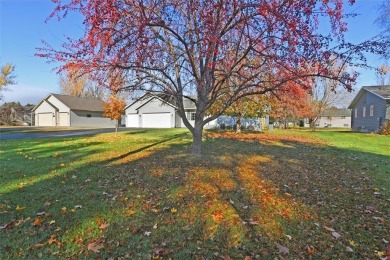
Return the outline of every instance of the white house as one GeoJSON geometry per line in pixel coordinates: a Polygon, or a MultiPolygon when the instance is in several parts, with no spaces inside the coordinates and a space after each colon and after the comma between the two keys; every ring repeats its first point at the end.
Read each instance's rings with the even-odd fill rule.
{"type": "Polygon", "coordinates": [[[88,98],[84,98],[66,95],[54,94],[50,94],[38,103],[32,110],[35,126],[69,126],[76,127],[80,126],[85,127],[114,127],[116,122],[116,121],[104,117],[103,112],[103,103],[99,100],[88,98]]]}
{"type": "MultiPolygon", "coordinates": [[[[126,127],[139,128],[186,128],[181,118],[177,112],[178,109],[173,99],[167,96],[150,93],[147,93],[125,107],[126,123],[126,127]]],[[[186,117],[193,126],[195,119],[195,112],[196,108],[194,102],[188,98],[184,98],[183,102],[186,115],[186,117]]],[[[206,125],[205,128],[211,128],[216,126],[216,120],[214,120],[206,125]]]]}
{"type": "Polygon", "coordinates": [[[316,123],[316,127],[323,128],[323,127],[342,128],[350,128],[351,126],[351,110],[347,109],[329,109],[324,111],[324,112],[321,116],[317,121],[316,123]]]}

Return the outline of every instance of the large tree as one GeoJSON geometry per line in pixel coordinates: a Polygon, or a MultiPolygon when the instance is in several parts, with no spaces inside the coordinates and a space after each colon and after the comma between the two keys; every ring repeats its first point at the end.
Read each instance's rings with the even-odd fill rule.
{"type": "MultiPolygon", "coordinates": [[[[386,51],[383,43],[369,41],[359,45],[347,44],[342,37],[347,28],[343,20],[343,0],[157,0],[53,0],[57,7],[52,15],[61,18],[71,11],[79,12],[84,18],[85,34],[81,39],[71,40],[59,49],[53,48],[48,43],[37,55],[63,63],[61,69],[76,68],[99,75],[108,75],[107,71],[118,71],[130,79],[126,87],[128,90],[151,89],[162,92],[174,98],[183,122],[193,135],[192,153],[200,155],[203,126],[223,113],[230,105],[246,96],[253,95],[261,95],[277,89],[292,80],[304,88],[309,88],[305,78],[317,76],[331,78],[340,82],[345,88],[350,89],[357,75],[335,73],[327,68],[333,58],[341,59],[347,64],[351,64],[357,58],[363,59],[362,53],[368,50],[380,53],[386,51]],[[196,113],[193,127],[186,118],[183,103],[183,97],[195,94],[196,113]],[[226,100],[212,117],[204,117],[208,109],[220,98],[226,100]],[[322,36],[318,29],[320,21],[330,23],[331,33],[322,36]],[[269,77],[276,71],[283,71],[283,77],[269,77]]],[[[350,5],[355,0],[349,0],[350,5]]]]}
{"type": "Polygon", "coordinates": [[[97,84],[93,80],[90,75],[84,74],[80,71],[74,69],[70,69],[60,75],[59,81],[59,85],[61,93],[62,94],[80,97],[84,97],[97,99],[102,100],[105,95],[105,90],[103,89],[97,84]]]}
{"type": "Polygon", "coordinates": [[[11,64],[6,64],[0,68],[0,101],[3,97],[2,92],[5,90],[7,90],[7,86],[15,84],[15,73],[14,75],[15,66],[11,64]]]}

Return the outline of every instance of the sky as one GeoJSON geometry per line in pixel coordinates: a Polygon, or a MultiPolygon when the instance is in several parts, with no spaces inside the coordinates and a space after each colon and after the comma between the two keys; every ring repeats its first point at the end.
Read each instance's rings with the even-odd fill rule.
{"type": "MultiPolygon", "coordinates": [[[[31,103],[36,104],[50,93],[59,93],[58,75],[55,69],[59,64],[48,63],[45,59],[34,56],[37,51],[36,48],[43,47],[42,40],[44,40],[55,47],[60,45],[65,41],[65,37],[69,36],[73,38],[83,36],[82,18],[76,14],[69,15],[65,20],[57,21],[57,19],[52,19],[46,22],[46,19],[54,8],[54,4],[49,0],[0,0],[0,66],[9,63],[15,65],[15,71],[17,84],[8,87],[9,91],[3,93],[4,98],[0,103],[5,102],[18,101],[23,104],[31,103]]],[[[383,0],[357,0],[353,6],[346,5],[346,11],[360,14],[356,18],[348,20],[349,25],[349,29],[346,35],[347,42],[358,43],[368,39],[380,33],[379,28],[373,23],[378,15],[378,7],[383,0]]],[[[377,81],[373,71],[362,70],[355,87],[357,91],[361,86],[376,85],[377,81]]],[[[370,65],[377,66],[386,62],[383,58],[368,55],[368,61],[370,65]]],[[[355,95],[356,91],[350,95],[355,95]]]]}

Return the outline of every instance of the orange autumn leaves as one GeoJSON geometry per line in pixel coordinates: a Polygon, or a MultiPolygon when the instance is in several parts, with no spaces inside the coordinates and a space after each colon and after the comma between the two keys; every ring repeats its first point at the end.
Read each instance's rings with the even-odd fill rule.
{"type": "Polygon", "coordinates": [[[107,101],[103,103],[104,105],[104,113],[106,117],[117,120],[117,121],[121,120],[121,116],[123,113],[124,108],[126,104],[123,98],[118,94],[113,94],[108,97],[107,101]]]}

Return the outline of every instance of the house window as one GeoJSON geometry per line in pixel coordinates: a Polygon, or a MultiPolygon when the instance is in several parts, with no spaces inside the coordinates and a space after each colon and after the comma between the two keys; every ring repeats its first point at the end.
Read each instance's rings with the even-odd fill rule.
{"type": "Polygon", "coordinates": [[[371,105],[370,108],[370,116],[374,116],[374,105],[371,105]]]}
{"type": "Polygon", "coordinates": [[[87,114],[87,116],[86,114],[87,118],[91,118],[91,114],[87,114]]]}
{"type": "Polygon", "coordinates": [[[344,124],[344,127],[349,127],[349,124],[344,124]]]}
{"type": "Polygon", "coordinates": [[[366,107],[363,107],[363,117],[366,117],[366,107]]]}
{"type": "Polygon", "coordinates": [[[359,110],[355,109],[355,118],[357,118],[358,111],[359,110]]]}
{"type": "Polygon", "coordinates": [[[195,112],[189,112],[189,120],[191,121],[195,121],[195,112]]]}
{"type": "Polygon", "coordinates": [[[343,119],[346,119],[346,116],[342,116],[339,118],[343,119]]]}

